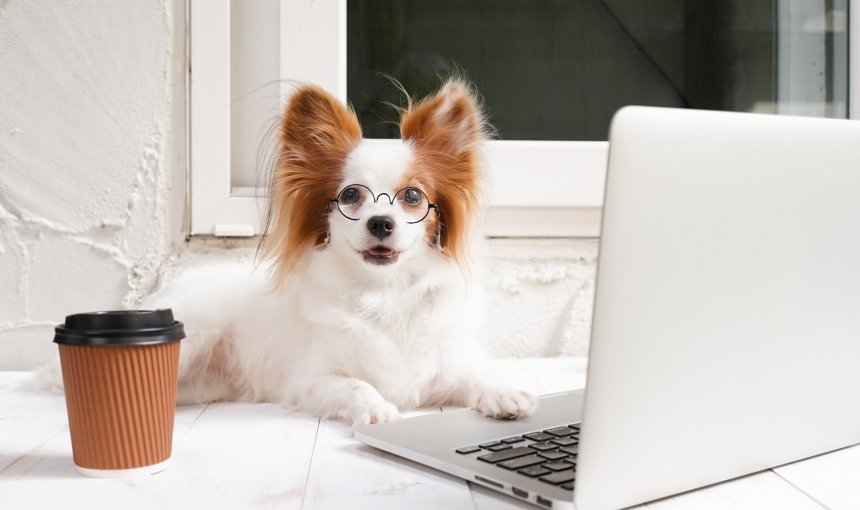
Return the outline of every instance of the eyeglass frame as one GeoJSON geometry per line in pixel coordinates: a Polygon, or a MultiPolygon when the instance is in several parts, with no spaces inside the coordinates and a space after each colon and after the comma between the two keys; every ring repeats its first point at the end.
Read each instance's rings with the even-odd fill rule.
{"type": "Polygon", "coordinates": [[[429,214],[431,209],[435,211],[438,216],[439,212],[439,205],[430,202],[429,196],[421,189],[413,186],[406,187],[396,192],[393,196],[388,193],[384,192],[377,195],[367,186],[355,183],[344,186],[337,194],[337,198],[329,199],[329,211],[331,208],[332,204],[336,204],[336,208],[344,218],[354,221],[360,221],[361,218],[353,218],[346,215],[340,207],[340,197],[346,189],[353,187],[361,187],[367,190],[373,198],[374,204],[378,203],[378,199],[383,195],[387,197],[390,205],[393,206],[395,199],[401,192],[411,189],[418,191],[427,199],[428,206],[425,215],[415,221],[407,221],[406,224],[416,224],[422,222],[429,214]]]}

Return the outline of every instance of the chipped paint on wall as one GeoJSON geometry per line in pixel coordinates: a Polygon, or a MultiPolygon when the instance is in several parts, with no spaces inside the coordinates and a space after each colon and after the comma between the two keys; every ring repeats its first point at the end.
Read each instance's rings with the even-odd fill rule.
{"type": "Polygon", "coordinates": [[[46,1],[9,1],[0,5],[0,97],[4,106],[0,121],[0,355],[0,369],[32,366],[53,353],[52,328],[70,312],[119,307],[149,290],[158,264],[182,241],[181,220],[184,173],[184,71],[173,58],[184,45],[184,6],[160,1],[123,3],[91,0],[69,4],[46,1]]]}

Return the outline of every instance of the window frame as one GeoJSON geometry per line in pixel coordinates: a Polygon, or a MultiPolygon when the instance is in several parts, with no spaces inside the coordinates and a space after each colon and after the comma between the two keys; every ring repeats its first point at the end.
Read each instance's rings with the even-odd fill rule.
{"type": "MultiPolygon", "coordinates": [[[[490,205],[483,233],[492,237],[599,237],[609,142],[547,141],[487,141],[483,147],[490,176],[490,205]]],[[[230,161],[230,0],[189,0],[189,155],[191,235],[248,236],[259,234],[264,199],[259,189],[231,187],[230,161]]],[[[346,0],[280,0],[280,73],[284,78],[318,84],[345,103],[347,98],[346,75],[347,40],[346,33],[346,0]]],[[[860,0],[849,0],[848,15],[849,46],[848,85],[848,117],[860,120],[860,0]]],[[[281,86],[281,97],[286,98],[291,90],[287,84],[281,86]]],[[[396,143],[390,140],[371,140],[370,143],[396,143]]]]}

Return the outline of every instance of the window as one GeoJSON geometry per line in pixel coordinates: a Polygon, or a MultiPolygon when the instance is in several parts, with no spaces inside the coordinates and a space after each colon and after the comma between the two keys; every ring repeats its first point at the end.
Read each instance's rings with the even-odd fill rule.
{"type": "Polygon", "coordinates": [[[396,77],[409,91],[426,92],[439,83],[434,75],[461,68],[483,93],[499,139],[488,142],[485,149],[493,181],[494,200],[487,233],[502,236],[597,236],[607,149],[605,138],[612,113],[626,103],[836,117],[860,117],[860,64],[860,23],[849,12],[857,0],[301,0],[213,1],[191,0],[192,233],[251,234],[259,229],[260,204],[257,174],[259,142],[287,90],[278,79],[316,82],[356,107],[366,136],[382,142],[398,135],[389,122],[394,114],[384,103],[403,99],[384,75],[396,77]]]}

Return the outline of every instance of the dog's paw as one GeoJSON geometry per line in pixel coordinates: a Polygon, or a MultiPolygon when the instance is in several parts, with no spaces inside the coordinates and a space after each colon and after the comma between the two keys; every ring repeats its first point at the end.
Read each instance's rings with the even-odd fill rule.
{"type": "Polygon", "coordinates": [[[354,408],[352,414],[352,424],[353,428],[363,425],[394,421],[400,419],[400,414],[396,406],[385,400],[381,398],[368,402],[366,405],[354,408]]]}
{"type": "Polygon", "coordinates": [[[504,386],[498,386],[486,389],[479,393],[477,397],[476,408],[486,416],[498,419],[515,419],[532,414],[536,410],[538,403],[536,398],[527,392],[504,386]]]}

